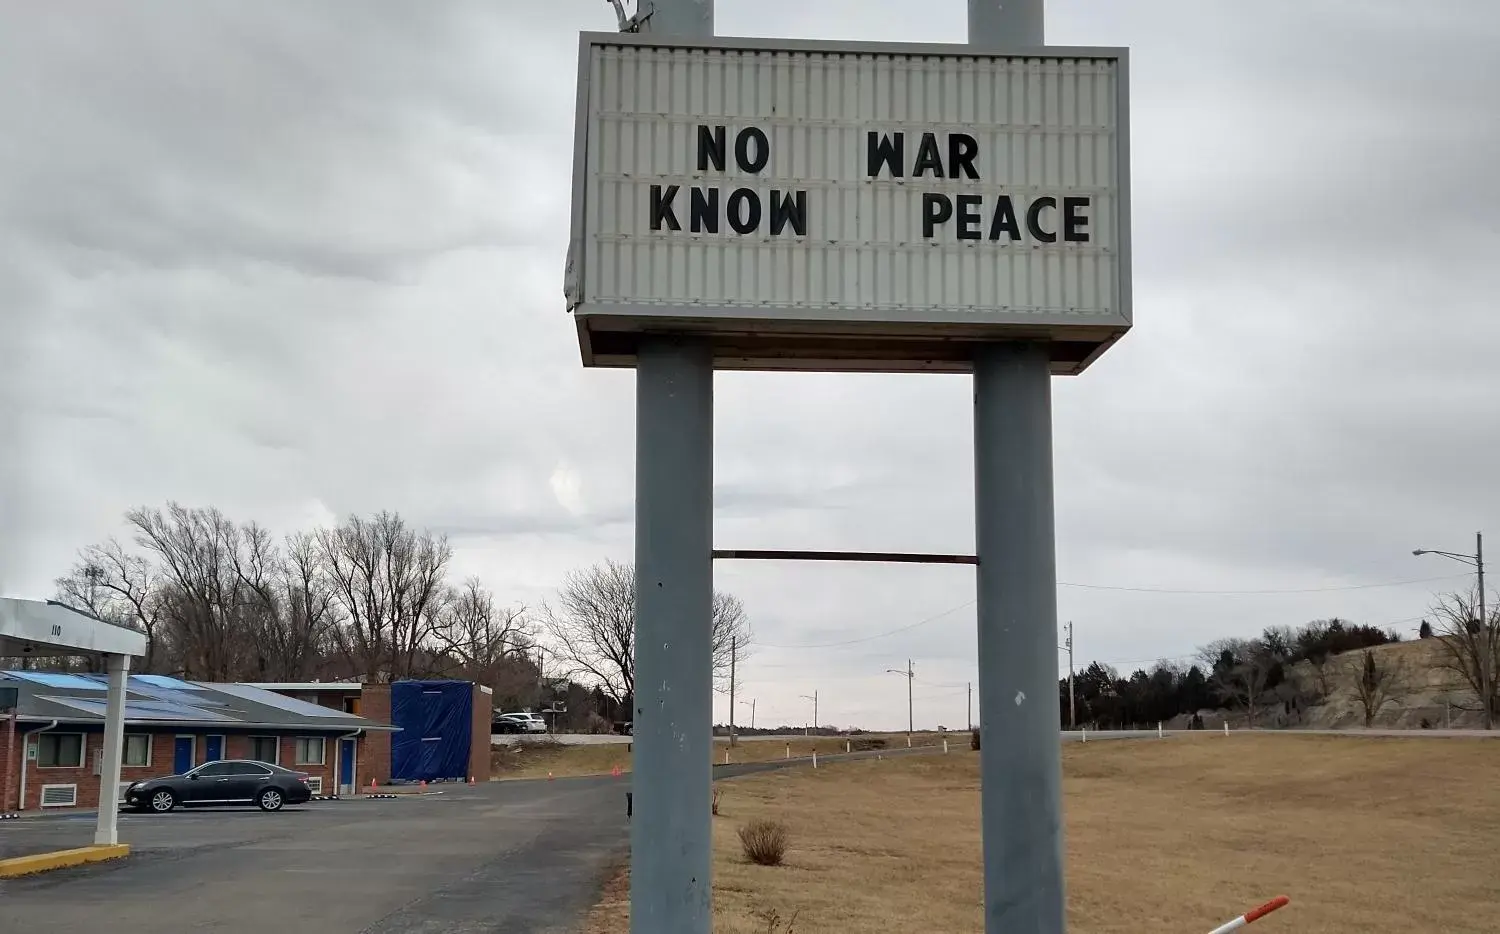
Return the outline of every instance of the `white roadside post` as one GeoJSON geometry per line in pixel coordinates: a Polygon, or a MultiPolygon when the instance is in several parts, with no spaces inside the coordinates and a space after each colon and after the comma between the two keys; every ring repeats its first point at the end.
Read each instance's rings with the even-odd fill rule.
{"type": "Polygon", "coordinates": [[[1241,929],[1270,913],[1288,904],[1290,899],[1285,895],[1274,898],[1270,901],[1235,919],[1210,931],[1209,934],[1228,934],[1241,929]]]}
{"type": "Polygon", "coordinates": [[[111,654],[107,656],[108,686],[103,742],[103,759],[99,784],[99,797],[95,837],[95,845],[117,845],[118,791],[121,770],[124,724],[124,710],[131,656],[111,654]]]}

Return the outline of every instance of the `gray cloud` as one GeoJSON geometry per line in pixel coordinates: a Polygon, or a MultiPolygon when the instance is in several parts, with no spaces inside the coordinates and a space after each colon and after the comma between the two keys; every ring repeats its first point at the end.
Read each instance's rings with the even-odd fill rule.
{"type": "MultiPolygon", "coordinates": [[[[631,374],[583,370],[562,298],[577,30],[612,28],[612,12],[596,0],[536,4],[347,2],[270,6],[217,1],[45,5],[0,3],[0,333],[7,348],[0,383],[0,588],[44,594],[79,546],[119,532],[123,509],[176,497],[282,528],[388,507],[454,537],[459,572],[482,574],[504,600],[536,604],[572,565],[631,554],[634,476],[631,374]],[[568,477],[569,502],[554,494],[553,477],[568,477]]],[[[1055,382],[1059,576],[1066,582],[1205,591],[1336,587],[1462,573],[1456,564],[1410,557],[1412,547],[1464,548],[1498,511],[1490,476],[1497,449],[1495,206],[1500,133],[1488,99],[1499,75],[1500,7],[1478,0],[1437,4],[1052,0],[1050,41],[1132,47],[1137,329],[1081,378],[1055,382]]],[[[967,378],[721,374],[716,385],[716,540],[721,546],[964,551],[973,548],[970,388],[967,378]]],[[[745,668],[760,720],[800,720],[813,687],[830,722],[893,726],[905,721],[901,681],[883,670],[916,661],[919,720],[960,724],[975,647],[970,569],[722,563],[716,581],[745,597],[763,644],[745,668]]],[[[1256,595],[1174,594],[1060,587],[1059,613],[1077,623],[1081,657],[1131,664],[1182,654],[1219,635],[1335,614],[1412,627],[1442,581],[1373,589],[1256,595]]],[[[963,3],[719,1],[720,33],[930,41],[962,40],[963,3]]]]}

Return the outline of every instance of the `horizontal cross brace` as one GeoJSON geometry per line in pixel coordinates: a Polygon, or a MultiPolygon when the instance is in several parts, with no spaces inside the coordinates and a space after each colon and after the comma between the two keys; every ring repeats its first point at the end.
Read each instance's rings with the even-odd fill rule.
{"type": "Polygon", "coordinates": [[[725,550],[715,549],[712,553],[713,559],[737,559],[871,562],[978,565],[978,557],[974,555],[952,554],[833,551],[757,550],[725,550]]]}

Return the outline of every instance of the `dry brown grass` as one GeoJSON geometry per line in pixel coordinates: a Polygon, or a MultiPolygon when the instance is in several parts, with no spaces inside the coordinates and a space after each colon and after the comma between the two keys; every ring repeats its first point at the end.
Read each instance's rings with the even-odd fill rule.
{"type": "MultiPolygon", "coordinates": [[[[1070,933],[1139,934],[1143,931],[1203,932],[1278,893],[1289,894],[1293,904],[1255,925],[1257,933],[1493,934],[1500,909],[1493,852],[1500,830],[1500,741],[1215,734],[1174,740],[1069,744],[1064,750],[1070,933]]],[[[726,784],[715,826],[714,929],[721,934],[763,934],[768,914],[797,915],[796,934],[883,934],[982,930],[977,754],[955,746],[954,754],[845,763],[746,777],[726,784]],[[755,817],[785,821],[793,841],[781,867],[754,866],[741,854],[736,828],[755,817]]],[[[614,880],[585,928],[591,934],[628,930],[628,889],[623,876],[614,880]]]]}
{"type": "MultiPolygon", "coordinates": [[[[626,773],[631,770],[631,753],[626,744],[579,746],[542,742],[530,742],[511,746],[495,746],[492,750],[492,777],[500,779],[543,778],[550,772],[556,777],[607,774],[616,766],[626,773]]],[[[847,739],[855,750],[875,748],[872,743],[884,743],[887,748],[905,748],[906,734],[848,737],[817,737],[795,740],[790,743],[792,757],[810,756],[815,750],[819,756],[844,753],[847,739]]],[[[714,762],[722,765],[727,750],[731,763],[761,761],[785,758],[788,744],[776,741],[742,741],[732,748],[721,742],[714,743],[714,762]]],[[[913,742],[918,745],[942,743],[943,733],[920,734],[913,735],[913,742]]],[[[948,733],[947,737],[953,749],[968,745],[968,734],[948,733]]]]}

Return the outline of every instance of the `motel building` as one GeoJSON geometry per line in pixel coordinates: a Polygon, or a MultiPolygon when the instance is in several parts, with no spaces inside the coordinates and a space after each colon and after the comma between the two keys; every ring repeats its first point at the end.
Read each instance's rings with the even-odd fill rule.
{"type": "MultiPolygon", "coordinates": [[[[389,757],[390,737],[396,726],[246,684],[201,683],[142,673],[126,678],[123,708],[123,738],[117,800],[132,781],[173,774],[219,759],[253,759],[308,773],[314,795],[352,794],[364,781],[360,764],[377,745],[389,757]]],[[[109,676],[12,669],[0,675],[0,814],[99,807],[109,676]]]]}

